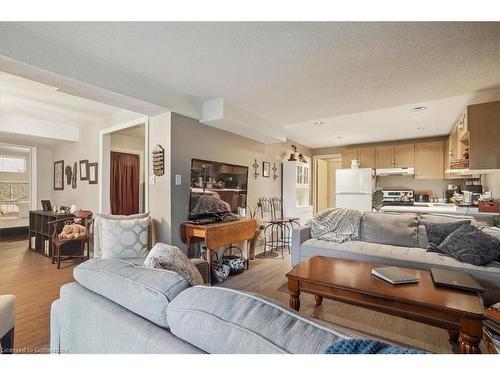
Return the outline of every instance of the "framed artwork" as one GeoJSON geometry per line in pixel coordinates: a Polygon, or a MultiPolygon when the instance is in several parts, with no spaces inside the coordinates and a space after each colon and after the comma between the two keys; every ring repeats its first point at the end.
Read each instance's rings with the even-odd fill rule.
{"type": "Polygon", "coordinates": [[[41,204],[42,204],[43,211],[52,211],[52,208],[50,200],[41,200],[41,204]]]}
{"type": "Polygon", "coordinates": [[[80,175],[80,179],[81,181],[85,180],[89,180],[89,176],[88,169],[89,161],[87,160],[81,160],[79,161],[80,175]]]}
{"type": "Polygon", "coordinates": [[[89,184],[97,184],[98,182],[98,163],[96,162],[92,163],[88,163],[88,178],[89,184]]]}
{"type": "Polygon", "coordinates": [[[268,162],[263,162],[262,169],[262,176],[265,177],[269,178],[270,176],[270,163],[268,162]]]}
{"type": "Polygon", "coordinates": [[[53,185],[53,189],[56,190],[64,190],[64,160],[62,160],[54,162],[53,185]]]}

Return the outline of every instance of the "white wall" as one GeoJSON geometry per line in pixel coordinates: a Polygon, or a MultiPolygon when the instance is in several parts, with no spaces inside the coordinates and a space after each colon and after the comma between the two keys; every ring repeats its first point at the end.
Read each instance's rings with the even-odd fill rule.
{"type": "Polygon", "coordinates": [[[149,163],[149,175],[153,176],[151,158],[150,160],[151,152],[158,143],[164,148],[165,156],[165,175],[154,177],[155,183],[149,186],[150,207],[151,215],[159,222],[157,234],[159,242],[171,243],[172,234],[171,197],[171,188],[170,184],[171,176],[171,130],[172,114],[169,112],[156,116],[150,117],[149,122],[149,150],[148,155],[149,163]]]}
{"type": "MultiPolygon", "coordinates": [[[[170,243],[171,221],[170,176],[169,156],[170,152],[171,126],[171,114],[168,112],[149,119],[149,149],[145,156],[148,160],[148,164],[151,169],[150,156],[152,148],[158,143],[165,147],[166,163],[164,176],[156,178],[156,185],[150,185],[149,202],[151,214],[159,223],[157,231],[159,241],[170,243]]],[[[103,129],[144,117],[143,115],[127,111],[120,111],[115,114],[81,131],[79,142],[57,147],[53,149],[52,161],[65,160],[65,164],[85,159],[90,162],[99,161],[99,131],[103,129]]],[[[52,191],[52,199],[53,203],[60,205],[68,205],[75,204],[81,208],[99,212],[99,190],[101,181],[96,185],[88,184],[88,181],[82,181],[78,178],[76,190],[67,185],[63,191],[52,191]]],[[[49,170],[52,177],[52,163],[49,170]]],[[[50,189],[52,190],[52,180],[50,180],[50,189]]],[[[109,196],[104,196],[105,200],[109,200],[109,196]]],[[[98,168],[104,168],[100,164],[98,168]]]]}
{"type": "Polygon", "coordinates": [[[492,172],[484,175],[482,179],[483,189],[485,191],[490,191],[492,192],[492,196],[497,199],[500,199],[500,170],[495,170],[492,172]]]}
{"type": "Polygon", "coordinates": [[[42,210],[41,204],[41,200],[52,200],[53,186],[53,164],[52,149],[46,147],[38,146],[36,147],[37,153],[37,164],[36,168],[37,178],[37,208],[42,210]]]}

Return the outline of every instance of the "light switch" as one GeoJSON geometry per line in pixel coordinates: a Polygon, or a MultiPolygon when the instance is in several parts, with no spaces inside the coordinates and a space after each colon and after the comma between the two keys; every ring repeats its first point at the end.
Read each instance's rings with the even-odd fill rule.
{"type": "Polygon", "coordinates": [[[149,185],[155,185],[156,183],[156,176],[154,175],[150,176],[149,177],[149,185]]]}
{"type": "Polygon", "coordinates": [[[175,176],[175,184],[177,185],[181,185],[182,183],[182,179],[181,175],[177,174],[175,176]]]}

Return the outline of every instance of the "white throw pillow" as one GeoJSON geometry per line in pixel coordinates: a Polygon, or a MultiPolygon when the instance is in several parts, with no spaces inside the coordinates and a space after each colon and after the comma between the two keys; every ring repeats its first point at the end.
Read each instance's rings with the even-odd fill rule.
{"type": "Polygon", "coordinates": [[[157,243],[151,250],[144,262],[144,267],[163,269],[173,271],[180,275],[182,277],[192,286],[199,285],[203,285],[204,283],[202,276],[196,267],[179,248],[162,243],[157,243]]]}
{"type": "Polygon", "coordinates": [[[104,259],[128,259],[142,257],[146,257],[148,252],[148,233],[150,221],[150,217],[122,217],[118,219],[114,217],[109,217],[99,215],[99,224],[100,228],[99,232],[100,256],[104,259]]]}

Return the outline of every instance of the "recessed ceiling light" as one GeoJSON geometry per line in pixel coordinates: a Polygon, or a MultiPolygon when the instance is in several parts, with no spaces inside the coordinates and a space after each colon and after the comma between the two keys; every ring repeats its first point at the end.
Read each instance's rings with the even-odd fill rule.
{"type": "Polygon", "coordinates": [[[314,124],[312,125],[319,126],[324,125],[324,122],[322,121],[316,121],[312,123],[314,124]]]}
{"type": "Polygon", "coordinates": [[[427,107],[423,106],[416,106],[418,107],[414,107],[410,110],[413,112],[418,112],[423,111],[427,109],[427,107]]]}
{"type": "Polygon", "coordinates": [[[422,131],[426,129],[423,127],[417,127],[416,130],[418,131],[422,131]]]}

